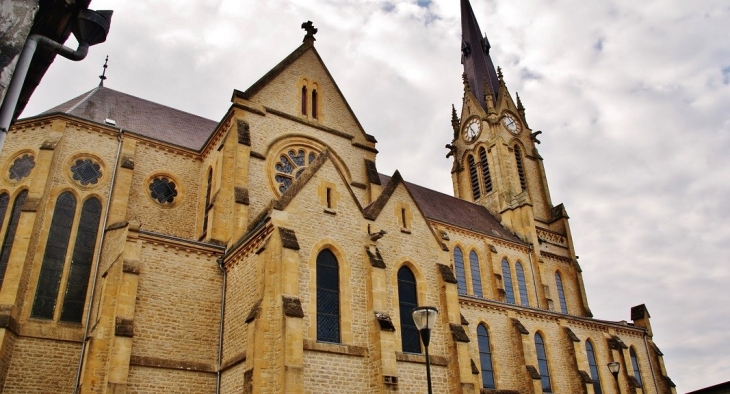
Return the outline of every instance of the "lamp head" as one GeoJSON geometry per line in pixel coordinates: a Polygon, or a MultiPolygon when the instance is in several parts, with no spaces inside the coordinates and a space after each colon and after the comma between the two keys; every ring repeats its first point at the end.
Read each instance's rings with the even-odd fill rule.
{"type": "Polygon", "coordinates": [[[414,322],[419,331],[425,329],[431,330],[435,325],[436,317],[438,313],[437,308],[428,306],[424,306],[422,307],[417,307],[412,310],[412,314],[414,322]]]}
{"type": "Polygon", "coordinates": [[[110,24],[113,11],[109,10],[99,11],[84,9],[79,12],[76,22],[73,27],[72,31],[77,41],[80,43],[84,42],[91,46],[101,43],[105,41],[110,28],[110,24]]]}
{"type": "Polygon", "coordinates": [[[607,364],[609,370],[614,376],[615,377],[617,376],[620,370],[620,363],[616,362],[611,362],[607,364]]]}

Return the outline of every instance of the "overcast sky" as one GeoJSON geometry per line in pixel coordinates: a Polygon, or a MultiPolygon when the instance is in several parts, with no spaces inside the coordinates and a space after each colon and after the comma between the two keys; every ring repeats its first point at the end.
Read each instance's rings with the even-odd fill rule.
{"type": "MultiPolygon", "coordinates": [[[[668,371],[681,393],[730,380],[730,235],[728,199],[730,195],[730,4],[725,0],[681,1],[471,0],[482,30],[489,36],[493,61],[502,67],[509,91],[520,93],[531,129],[543,131],[540,146],[554,204],[565,203],[592,311],[598,319],[630,320],[629,308],[645,302],[651,314],[655,340],[664,353],[668,371]]],[[[223,0],[146,0],[132,1],[93,0],[90,8],[115,10],[108,42],[92,48],[86,60],[76,63],[57,57],[22,116],[36,114],[96,87],[105,55],[110,55],[107,87],[216,120],[225,115],[233,89],[244,90],[298,46],[303,36],[300,24],[311,19],[319,30],[315,45],[366,131],[378,138],[378,169],[388,175],[398,168],[406,180],[451,194],[450,161],[443,146],[451,140],[450,106],[461,101],[459,0],[279,0],[257,1],[223,0]]]]}

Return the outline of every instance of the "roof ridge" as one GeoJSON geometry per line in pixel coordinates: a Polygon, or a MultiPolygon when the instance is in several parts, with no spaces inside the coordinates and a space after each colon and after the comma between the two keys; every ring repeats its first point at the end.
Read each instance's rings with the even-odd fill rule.
{"type": "Polygon", "coordinates": [[[206,120],[218,123],[218,121],[211,119],[189,112],[167,105],[150,100],[117,90],[102,86],[95,89],[104,89],[112,91],[118,94],[124,95],[139,100],[147,102],[153,104],[157,106],[164,107],[175,111],[180,112],[206,120]]]}
{"type": "Polygon", "coordinates": [[[85,102],[101,88],[100,86],[91,90],[85,97],[75,104],[69,109],[64,113],[69,114],[79,106],[83,103],[85,102]]]}

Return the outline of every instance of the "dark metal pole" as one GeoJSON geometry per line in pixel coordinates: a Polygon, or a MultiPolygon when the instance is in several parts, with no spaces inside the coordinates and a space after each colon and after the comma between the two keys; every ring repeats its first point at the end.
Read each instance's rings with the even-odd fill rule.
{"type": "Polygon", "coordinates": [[[432,394],[431,380],[430,365],[430,359],[428,349],[430,341],[430,329],[425,328],[420,331],[421,338],[424,344],[426,361],[427,372],[428,394],[432,394]]]}
{"type": "Polygon", "coordinates": [[[621,394],[621,390],[618,379],[618,372],[613,374],[615,381],[617,389],[618,394],[621,394]]]}

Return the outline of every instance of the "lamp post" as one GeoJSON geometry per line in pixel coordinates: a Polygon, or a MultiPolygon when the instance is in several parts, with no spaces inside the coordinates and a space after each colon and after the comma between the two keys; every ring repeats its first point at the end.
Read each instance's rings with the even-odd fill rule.
{"type": "Polygon", "coordinates": [[[620,370],[620,363],[615,361],[607,364],[607,366],[609,370],[613,376],[615,380],[618,393],[619,394],[621,394],[621,389],[619,385],[618,379],[618,375],[620,370]]]}
{"type": "Polygon", "coordinates": [[[420,334],[420,336],[425,348],[425,352],[427,372],[428,394],[432,394],[430,367],[430,362],[428,349],[430,341],[430,337],[431,331],[435,325],[436,317],[438,313],[437,307],[423,306],[421,307],[417,307],[412,310],[412,314],[414,322],[420,334]]]}

